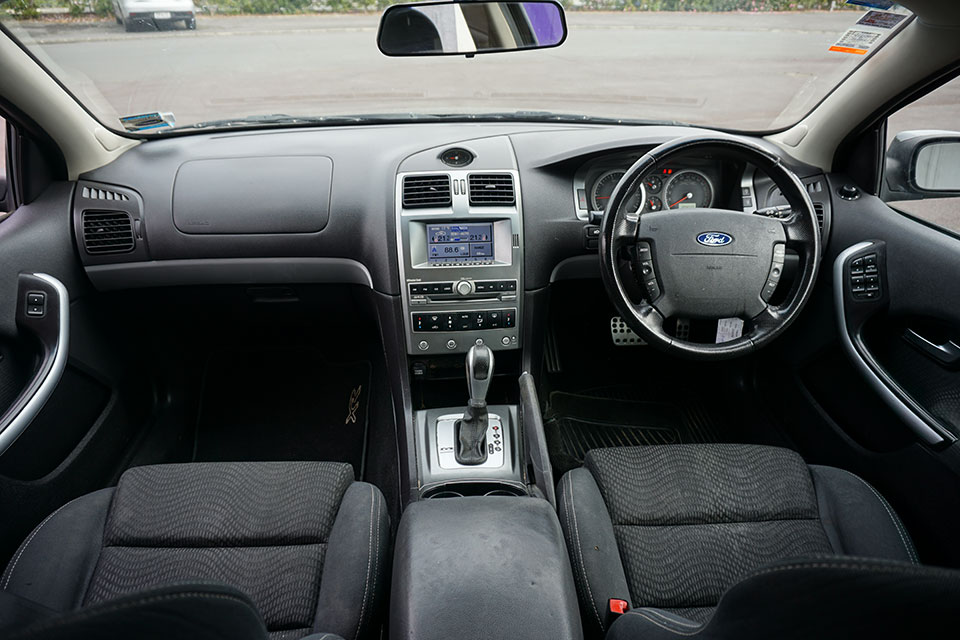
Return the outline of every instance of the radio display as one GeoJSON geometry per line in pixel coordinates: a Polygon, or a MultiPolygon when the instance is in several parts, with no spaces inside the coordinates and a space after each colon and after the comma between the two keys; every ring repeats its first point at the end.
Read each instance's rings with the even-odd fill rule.
{"type": "Polygon", "coordinates": [[[478,224],[427,224],[427,248],[428,264],[433,265],[456,264],[490,264],[494,261],[493,244],[493,223],[482,223],[478,224]]]}

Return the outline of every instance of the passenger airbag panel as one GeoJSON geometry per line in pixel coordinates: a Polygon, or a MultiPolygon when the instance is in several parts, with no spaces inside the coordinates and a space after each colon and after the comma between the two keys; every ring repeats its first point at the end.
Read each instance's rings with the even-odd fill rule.
{"type": "Polygon", "coordinates": [[[177,171],[173,192],[173,219],[178,230],[187,234],[264,234],[317,233],[326,226],[329,216],[333,164],[330,158],[323,156],[281,156],[271,157],[215,158],[186,161],[177,171]]]}

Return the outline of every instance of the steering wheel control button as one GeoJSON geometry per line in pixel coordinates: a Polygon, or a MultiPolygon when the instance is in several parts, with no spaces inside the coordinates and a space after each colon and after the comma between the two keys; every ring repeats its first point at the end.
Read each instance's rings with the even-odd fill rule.
{"type": "Polygon", "coordinates": [[[775,292],[782,274],[785,257],[785,245],[777,243],[774,247],[773,256],[770,269],[766,283],[761,293],[761,299],[765,302],[769,302],[775,292]]]}

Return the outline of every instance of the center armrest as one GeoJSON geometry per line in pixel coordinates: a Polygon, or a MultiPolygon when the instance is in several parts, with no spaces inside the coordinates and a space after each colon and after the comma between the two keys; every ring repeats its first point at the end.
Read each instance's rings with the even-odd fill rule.
{"type": "Polygon", "coordinates": [[[396,540],[390,618],[390,637],[424,640],[466,640],[472,638],[523,639],[539,637],[561,640],[582,638],[577,596],[563,535],[555,512],[545,500],[526,497],[495,497],[491,496],[427,500],[411,504],[403,513],[396,540]]]}

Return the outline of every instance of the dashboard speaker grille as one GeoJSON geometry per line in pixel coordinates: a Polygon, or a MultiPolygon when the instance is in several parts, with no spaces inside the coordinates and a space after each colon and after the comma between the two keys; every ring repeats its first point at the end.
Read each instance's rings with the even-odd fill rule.
{"type": "Polygon", "coordinates": [[[134,234],[131,216],[127,212],[111,211],[84,211],[82,215],[82,229],[84,244],[87,253],[97,255],[101,254],[124,253],[132,251],[135,245],[134,234]]]}
{"type": "Polygon", "coordinates": [[[405,176],[403,181],[402,200],[403,207],[408,209],[415,208],[425,208],[448,207],[452,204],[450,178],[445,174],[431,175],[405,176]]]}
{"type": "Polygon", "coordinates": [[[471,174],[469,178],[469,203],[473,206],[509,206],[515,204],[515,193],[512,174],[471,174]]]}

